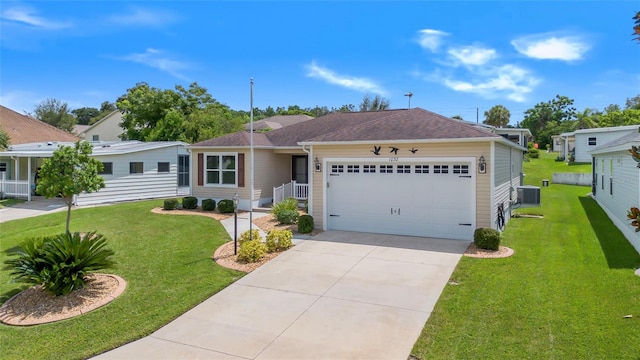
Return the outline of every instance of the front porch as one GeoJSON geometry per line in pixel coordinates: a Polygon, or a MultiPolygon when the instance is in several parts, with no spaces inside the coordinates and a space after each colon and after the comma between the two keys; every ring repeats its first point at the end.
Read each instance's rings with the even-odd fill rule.
{"type": "Polygon", "coordinates": [[[307,200],[309,193],[309,185],[305,183],[297,183],[294,179],[290,182],[273,188],[273,204],[280,202],[287,198],[291,197],[295,198],[300,201],[304,201],[307,200]]]}

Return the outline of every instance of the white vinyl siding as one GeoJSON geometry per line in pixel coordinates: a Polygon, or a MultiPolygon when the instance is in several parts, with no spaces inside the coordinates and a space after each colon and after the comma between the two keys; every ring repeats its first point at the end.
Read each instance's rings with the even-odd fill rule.
{"type": "Polygon", "coordinates": [[[626,151],[617,151],[619,152],[601,154],[595,155],[596,163],[600,163],[602,167],[600,170],[598,181],[600,182],[603,176],[605,181],[604,190],[599,185],[594,197],[616,225],[621,229],[625,236],[634,246],[639,253],[640,251],[640,233],[635,232],[627,217],[627,213],[631,207],[640,207],[640,196],[639,192],[640,182],[640,169],[638,169],[637,164],[626,151]],[[610,182],[613,186],[613,196],[610,192],[610,182]]]}
{"type": "Polygon", "coordinates": [[[494,182],[496,186],[509,182],[510,178],[510,154],[511,148],[501,144],[496,144],[495,148],[494,171],[494,182]]]}
{"type": "Polygon", "coordinates": [[[590,152],[596,148],[604,145],[625,135],[638,131],[638,126],[621,126],[623,127],[609,128],[589,129],[579,130],[575,131],[575,162],[591,162],[592,158],[590,152]],[[591,145],[589,139],[592,138],[591,143],[595,141],[596,145],[591,145]]]}

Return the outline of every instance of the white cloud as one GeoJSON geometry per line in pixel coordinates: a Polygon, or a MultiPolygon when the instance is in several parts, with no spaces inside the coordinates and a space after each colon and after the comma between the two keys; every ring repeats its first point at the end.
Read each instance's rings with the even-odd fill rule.
{"type": "Polygon", "coordinates": [[[540,81],[527,70],[511,64],[507,64],[488,68],[474,74],[475,80],[469,81],[457,80],[451,77],[436,76],[435,79],[444,85],[456,91],[474,93],[489,99],[504,97],[515,102],[524,102],[528,93],[532,92],[535,87],[540,81]]]}
{"type": "Polygon", "coordinates": [[[139,63],[162,71],[182,80],[190,80],[181,72],[189,67],[187,63],[172,59],[164,55],[162,51],[157,49],[149,48],[143,53],[135,53],[115,58],[117,59],[139,63]]]}
{"type": "Polygon", "coordinates": [[[333,71],[327,68],[317,65],[315,61],[305,67],[308,69],[306,76],[321,79],[328,83],[363,92],[370,92],[384,95],[386,92],[381,86],[374,81],[366,78],[343,75],[337,74],[333,71]]]}
{"type": "Polygon", "coordinates": [[[442,42],[442,38],[448,35],[448,33],[442,31],[431,29],[423,29],[418,31],[418,40],[417,40],[421,47],[429,50],[433,52],[437,51],[440,46],[442,42]]]}
{"type": "Polygon", "coordinates": [[[558,36],[551,34],[536,34],[515,39],[510,42],[517,51],[526,56],[537,59],[554,60],[569,61],[573,61],[582,59],[584,54],[590,49],[590,45],[578,36],[558,36]]]}
{"type": "Polygon", "coordinates": [[[153,10],[135,6],[131,6],[125,11],[118,15],[111,16],[109,20],[114,23],[121,25],[150,26],[163,26],[167,24],[172,23],[178,20],[178,16],[171,12],[163,10],[153,10]]]}
{"type": "Polygon", "coordinates": [[[27,7],[14,7],[5,10],[1,13],[0,18],[4,21],[8,21],[46,30],[56,30],[70,27],[73,25],[69,22],[65,22],[50,20],[37,15],[34,9],[27,7]]]}
{"type": "Polygon", "coordinates": [[[449,55],[456,63],[460,63],[467,66],[479,66],[484,65],[497,57],[497,53],[494,49],[479,47],[481,46],[466,46],[464,47],[450,48],[446,51],[449,55]]]}

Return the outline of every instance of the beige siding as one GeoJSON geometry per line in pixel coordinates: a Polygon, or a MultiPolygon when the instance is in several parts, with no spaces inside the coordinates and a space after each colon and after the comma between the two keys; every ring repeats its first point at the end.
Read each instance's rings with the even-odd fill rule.
{"type": "Polygon", "coordinates": [[[99,141],[116,141],[121,140],[118,136],[125,132],[119,125],[122,121],[122,115],[120,112],[116,111],[87,130],[85,131],[83,136],[85,140],[92,141],[95,134],[99,136],[99,141]]]}
{"type": "MultiPolygon", "coordinates": [[[[398,157],[400,161],[411,158],[430,157],[473,157],[478,158],[484,155],[488,168],[487,174],[476,174],[476,227],[489,227],[491,223],[491,183],[490,178],[492,162],[489,142],[470,142],[468,143],[456,143],[426,144],[422,143],[410,144],[402,144],[398,157]],[[410,147],[419,150],[414,154],[409,152],[410,147]]],[[[356,158],[369,159],[373,157],[380,158],[396,155],[389,154],[389,149],[386,145],[382,145],[381,155],[377,157],[371,153],[373,145],[314,145],[312,149],[313,157],[317,157],[321,162],[326,158],[356,158]]],[[[313,184],[312,193],[313,199],[312,212],[316,227],[322,228],[324,215],[323,206],[323,201],[325,185],[323,175],[326,169],[321,172],[312,171],[313,184]]]]}
{"type": "MultiPolygon", "coordinates": [[[[248,201],[250,197],[250,186],[251,174],[250,167],[251,161],[250,150],[245,148],[206,149],[192,149],[191,161],[192,175],[191,183],[192,185],[192,195],[201,199],[212,198],[217,200],[226,199],[231,199],[237,191],[241,201],[248,201]],[[218,187],[202,186],[198,185],[198,153],[214,153],[216,152],[233,153],[244,153],[245,162],[244,167],[244,187],[218,187]]],[[[270,202],[273,196],[273,187],[278,186],[291,180],[291,155],[287,154],[276,154],[270,149],[254,149],[254,154],[255,158],[254,165],[254,201],[259,203],[255,205],[262,205],[267,202],[270,202]]]]}

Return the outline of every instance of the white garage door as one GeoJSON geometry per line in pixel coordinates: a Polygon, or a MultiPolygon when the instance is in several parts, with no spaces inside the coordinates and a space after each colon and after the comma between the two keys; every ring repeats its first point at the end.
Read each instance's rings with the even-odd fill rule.
{"type": "Polygon", "coordinates": [[[475,227],[475,212],[474,172],[469,162],[423,161],[419,162],[374,163],[358,162],[328,162],[327,175],[327,225],[329,229],[443,238],[472,240],[475,227]]]}

